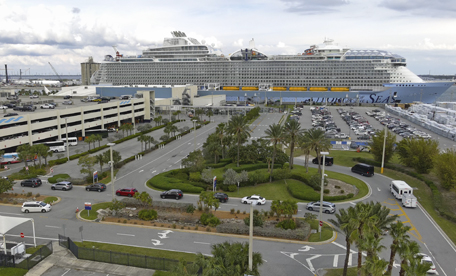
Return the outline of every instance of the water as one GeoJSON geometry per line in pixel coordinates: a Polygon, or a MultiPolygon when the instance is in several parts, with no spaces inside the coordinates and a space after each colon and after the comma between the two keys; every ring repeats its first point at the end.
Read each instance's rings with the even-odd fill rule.
{"type": "MultiPolygon", "coordinates": [[[[39,79],[54,80],[59,80],[59,78],[55,75],[22,75],[22,79],[25,80],[35,80],[39,79]]],[[[71,80],[75,80],[73,79],[80,80],[81,80],[81,75],[60,75],[60,78],[66,80],[66,79],[71,80]]],[[[8,75],[8,78],[17,80],[21,78],[20,77],[19,75],[8,75]]],[[[2,76],[0,73],[0,80],[4,79],[6,78],[4,74],[2,76]]]]}
{"type": "Polygon", "coordinates": [[[437,99],[438,102],[456,102],[456,85],[454,85],[451,87],[444,93],[438,98],[437,99]]]}

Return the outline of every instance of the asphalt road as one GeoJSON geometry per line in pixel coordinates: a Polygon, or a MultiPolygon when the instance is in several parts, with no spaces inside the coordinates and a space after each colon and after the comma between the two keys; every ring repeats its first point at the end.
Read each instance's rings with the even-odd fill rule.
{"type": "MultiPolygon", "coordinates": [[[[64,234],[62,226],[65,225],[65,234],[76,240],[81,240],[80,225],[84,228],[82,235],[85,240],[115,243],[172,250],[210,254],[210,245],[228,240],[247,242],[246,238],[233,238],[206,233],[202,234],[175,230],[171,232],[157,229],[149,229],[119,225],[110,225],[82,222],[75,218],[75,207],[82,209],[84,202],[103,202],[111,200],[111,184],[104,193],[86,192],[82,187],[76,187],[71,191],[51,191],[48,183],[36,188],[23,188],[26,192],[30,190],[48,195],[57,195],[63,197],[64,201],[54,206],[53,210],[47,214],[22,214],[18,207],[0,206],[0,214],[4,215],[35,218],[36,232],[40,242],[56,239],[58,233],[64,234]]],[[[265,262],[261,269],[262,275],[313,275],[316,268],[342,267],[345,255],[344,236],[339,234],[333,243],[322,245],[308,245],[258,240],[254,240],[254,250],[262,253],[265,262]]],[[[435,262],[440,275],[455,275],[456,248],[451,245],[422,208],[403,209],[387,190],[391,179],[379,175],[369,178],[353,175],[363,180],[371,187],[371,194],[364,201],[377,201],[390,208],[392,213],[400,215],[400,219],[412,227],[410,234],[414,240],[418,241],[423,252],[431,256],[435,262]]],[[[195,148],[200,148],[208,135],[214,131],[218,122],[227,121],[226,117],[214,116],[216,122],[208,125],[167,145],[164,149],[160,149],[122,167],[117,176],[115,187],[134,187],[141,191],[147,190],[155,201],[160,201],[159,192],[146,187],[145,182],[158,173],[180,167],[181,160],[195,148]]],[[[260,116],[252,125],[252,137],[261,137],[268,125],[279,121],[283,114],[271,114],[267,113],[260,116]]],[[[9,232],[8,239],[19,241],[18,233],[26,233],[25,241],[30,244],[31,228],[28,222],[9,232]]],[[[227,211],[232,208],[248,211],[249,206],[241,204],[239,198],[230,198],[229,202],[221,205],[220,210],[227,211]]],[[[389,246],[392,240],[386,236],[383,243],[387,248],[379,256],[389,260],[389,246]]],[[[333,166],[325,169],[352,175],[347,167],[333,166]]],[[[186,194],[181,201],[196,203],[198,196],[186,194]]],[[[310,117],[304,111],[300,120],[304,129],[310,117]]],[[[351,265],[356,265],[356,247],[352,247],[351,265]]],[[[306,212],[304,204],[298,204],[298,217],[306,212]]],[[[355,202],[337,204],[337,208],[347,208],[355,202]]],[[[270,202],[257,208],[269,210],[270,202]]],[[[304,160],[296,157],[295,164],[302,165],[304,160]]],[[[334,215],[324,215],[323,220],[334,218],[334,215]]],[[[334,109],[333,115],[336,119],[338,114],[334,109]]],[[[70,166],[65,170],[76,170],[70,166]]],[[[396,266],[395,275],[400,270],[396,266]]],[[[400,263],[397,257],[395,263],[400,263]]],[[[119,147],[122,154],[124,149],[119,147]]],[[[15,190],[21,188],[16,185],[15,190]]]]}

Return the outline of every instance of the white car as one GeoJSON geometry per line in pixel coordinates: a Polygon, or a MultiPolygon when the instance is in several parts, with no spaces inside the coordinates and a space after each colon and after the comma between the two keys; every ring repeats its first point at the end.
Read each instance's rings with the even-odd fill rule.
{"type": "Polygon", "coordinates": [[[336,134],[335,137],[335,138],[346,139],[350,137],[346,134],[344,133],[338,133],[340,134],[336,134]]]}
{"type": "Polygon", "coordinates": [[[37,95],[30,95],[30,99],[39,98],[39,96],[37,95]]]}
{"type": "Polygon", "coordinates": [[[429,271],[428,269],[427,273],[436,274],[437,274],[437,271],[435,266],[431,258],[427,255],[423,253],[418,253],[417,256],[422,256],[421,263],[429,263],[431,265],[429,271]]]}
{"type": "Polygon", "coordinates": [[[7,109],[9,107],[5,106],[0,106],[0,109],[7,109]]]}
{"type": "Polygon", "coordinates": [[[255,201],[257,202],[257,205],[264,205],[266,203],[266,199],[258,195],[253,195],[251,196],[245,197],[241,199],[241,203],[246,204],[250,204],[255,201]]]}
{"type": "Polygon", "coordinates": [[[52,208],[50,204],[45,203],[41,201],[36,201],[34,202],[24,202],[22,206],[21,211],[25,213],[34,212],[41,212],[43,213],[51,211],[52,208]]]}
{"type": "Polygon", "coordinates": [[[48,104],[44,104],[39,107],[42,109],[53,109],[56,107],[54,105],[48,104]]]}

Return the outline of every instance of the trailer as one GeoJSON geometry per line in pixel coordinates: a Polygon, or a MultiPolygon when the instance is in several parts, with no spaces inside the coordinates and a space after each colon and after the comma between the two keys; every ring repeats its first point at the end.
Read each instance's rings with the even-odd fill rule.
{"type": "Polygon", "coordinates": [[[417,206],[417,198],[412,194],[404,194],[402,197],[402,203],[403,207],[414,208],[417,206]]]}

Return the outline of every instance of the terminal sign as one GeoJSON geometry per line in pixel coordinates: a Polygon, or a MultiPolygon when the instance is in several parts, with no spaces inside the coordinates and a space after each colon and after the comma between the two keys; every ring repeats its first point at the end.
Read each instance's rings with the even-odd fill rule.
{"type": "Polygon", "coordinates": [[[89,202],[85,202],[85,210],[91,210],[92,208],[92,204],[89,202]]]}

